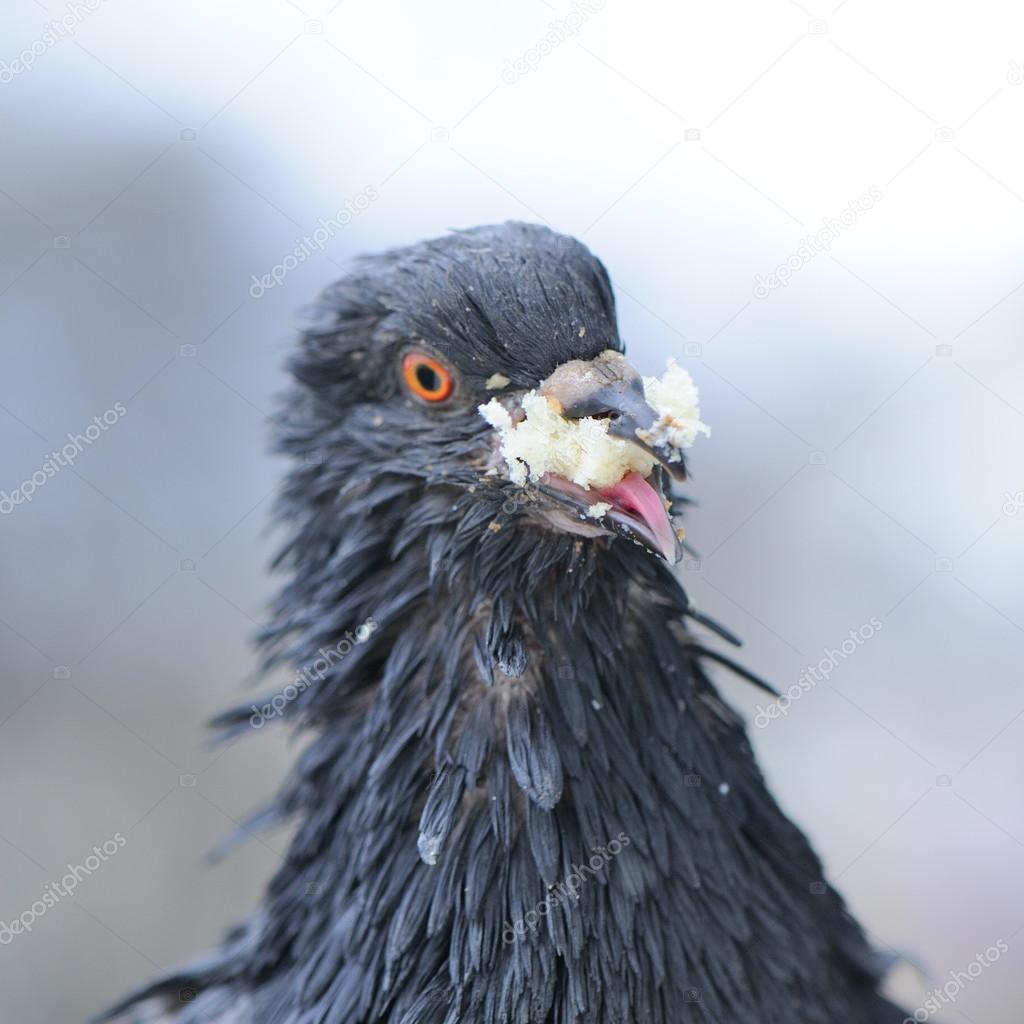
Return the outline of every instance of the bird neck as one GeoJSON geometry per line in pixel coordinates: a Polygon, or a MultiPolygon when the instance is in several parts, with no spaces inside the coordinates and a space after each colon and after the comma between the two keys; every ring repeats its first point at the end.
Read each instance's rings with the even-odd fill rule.
{"type": "Polygon", "coordinates": [[[575,540],[523,525],[493,530],[447,501],[420,503],[401,517],[402,536],[359,518],[330,544],[310,533],[287,557],[303,569],[282,599],[278,637],[300,635],[290,648],[305,655],[369,619],[377,628],[296,700],[295,716],[317,730],[281,803],[300,823],[234,971],[269,989],[267,1002],[306,1007],[311,1019],[503,1022],[677,1020],[679,1006],[704,1000],[719,1019],[761,1019],[759,1006],[816,1006],[814,1019],[881,1020],[876,1012],[850,1013],[857,999],[876,1000],[863,940],[832,891],[808,897],[808,879],[820,879],[820,864],[765,790],[739,720],[718,698],[681,624],[686,597],[665,567],[627,543],[575,540]],[[848,1011],[819,1014],[816,1001],[848,1011]]]}

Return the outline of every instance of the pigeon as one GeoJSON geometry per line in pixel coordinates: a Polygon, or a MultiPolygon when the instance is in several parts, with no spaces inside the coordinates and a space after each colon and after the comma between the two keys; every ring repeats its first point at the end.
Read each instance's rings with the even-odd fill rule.
{"type": "Polygon", "coordinates": [[[720,696],[710,674],[719,665],[767,687],[721,648],[736,637],[694,607],[672,569],[684,547],[674,523],[687,466],[683,447],[623,351],[608,272],[582,243],[540,225],[514,222],[462,231],[361,259],[317,301],[289,364],[291,382],[276,419],[277,447],[292,458],[277,510],[288,536],[274,564],[285,579],[260,639],[266,666],[295,673],[281,690],[224,714],[216,724],[230,735],[281,722],[310,736],[291,777],[258,821],[293,821],[295,836],[258,909],[211,953],[134,994],[100,1019],[125,1024],[712,1024],[895,1024],[907,1015],[882,995],[886,964],[830,885],[807,839],[777,806],[755,761],[742,719],[720,696]],[[510,437],[535,420],[529,402],[559,426],[557,445],[587,424],[601,464],[575,479],[555,472],[541,432],[526,459],[508,456],[510,437]]]}

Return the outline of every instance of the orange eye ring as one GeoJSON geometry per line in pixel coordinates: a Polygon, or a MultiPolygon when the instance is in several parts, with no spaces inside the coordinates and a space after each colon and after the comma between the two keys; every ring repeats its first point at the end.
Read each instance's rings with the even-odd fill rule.
{"type": "Polygon", "coordinates": [[[404,383],[410,392],[425,402],[436,404],[444,401],[450,397],[454,389],[454,379],[452,374],[438,359],[421,352],[409,352],[402,358],[402,372],[404,383]]]}

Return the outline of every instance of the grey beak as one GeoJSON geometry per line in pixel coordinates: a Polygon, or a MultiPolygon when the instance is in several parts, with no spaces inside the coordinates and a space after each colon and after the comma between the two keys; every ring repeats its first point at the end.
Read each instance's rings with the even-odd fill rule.
{"type": "Polygon", "coordinates": [[[539,387],[540,393],[559,402],[563,415],[569,418],[604,417],[609,421],[608,434],[632,442],[650,453],[675,480],[686,480],[685,465],[681,458],[649,444],[641,438],[651,433],[659,414],[646,402],[642,378],[622,354],[613,350],[607,350],[591,361],[575,360],[559,366],[539,387]]]}

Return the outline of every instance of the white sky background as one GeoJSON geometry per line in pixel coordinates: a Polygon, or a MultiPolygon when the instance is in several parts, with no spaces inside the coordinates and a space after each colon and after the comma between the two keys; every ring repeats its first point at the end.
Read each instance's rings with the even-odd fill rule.
{"type": "MultiPolygon", "coordinates": [[[[51,880],[119,830],[127,845],[0,954],[0,1017],[26,1024],[80,1019],[129,986],[207,946],[256,900],[286,841],[281,834],[252,842],[215,870],[200,857],[273,787],[294,752],[265,733],[222,754],[203,745],[202,721],[239,697],[255,662],[247,645],[269,593],[266,501],[283,467],[265,456],[266,424],[298,310],[356,254],[483,222],[529,218],[581,236],[607,264],[617,288],[623,337],[641,370],[656,373],[673,353],[698,381],[712,437],[695,447],[689,539],[703,557],[682,571],[695,601],[746,638],[745,661],[784,688],[874,616],[883,628],[753,738],[781,802],[810,833],[830,872],[877,942],[911,952],[940,985],[1000,939],[1010,950],[966,989],[942,1019],[977,1024],[1013,1024],[1024,991],[1022,594],[1018,579],[1024,542],[1024,253],[1024,8],[1006,3],[659,3],[609,0],[573,26],[562,3],[252,2],[108,0],[72,18],[72,32],[46,44],[45,24],[69,11],[53,1],[7,0],[0,16],[0,490],[9,491],[40,468],[52,448],[121,401],[128,413],[0,524],[0,632],[5,665],[0,695],[0,921],[20,915],[51,880]],[[377,197],[260,299],[252,288],[325,219],[368,194],[377,197]],[[813,259],[798,258],[800,243],[866,193],[877,198],[813,259]],[[754,291],[792,257],[787,285],[754,291]],[[36,42],[31,68],[16,62],[36,42]]],[[[727,694],[753,721],[761,697],[726,681],[727,694]]],[[[912,1008],[923,985],[904,976],[900,992],[912,1008]]]]}

